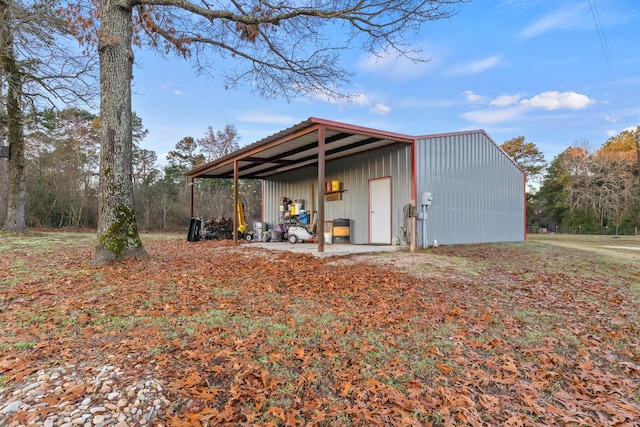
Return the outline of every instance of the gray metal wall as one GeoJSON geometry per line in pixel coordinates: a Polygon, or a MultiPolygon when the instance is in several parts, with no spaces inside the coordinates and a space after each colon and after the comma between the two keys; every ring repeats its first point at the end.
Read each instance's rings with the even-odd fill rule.
{"type": "MultiPolygon", "coordinates": [[[[325,220],[344,218],[351,219],[350,239],[353,244],[365,244],[369,242],[368,227],[368,184],[370,179],[385,177],[391,177],[392,209],[392,236],[398,235],[402,220],[402,207],[410,202],[410,168],[411,146],[402,144],[326,163],[326,181],[335,180],[341,181],[343,190],[341,201],[325,201],[325,220]]],[[[310,183],[313,183],[314,192],[317,192],[317,168],[313,167],[292,171],[264,180],[264,221],[268,223],[270,228],[280,220],[279,201],[281,196],[304,200],[304,209],[309,209],[310,191],[310,183]]],[[[317,210],[318,202],[316,194],[314,210],[317,210]]]]}
{"type": "MultiPolygon", "coordinates": [[[[524,240],[525,214],[525,178],[523,173],[484,132],[427,137],[418,141],[417,149],[418,177],[418,204],[421,192],[431,192],[433,196],[432,206],[427,210],[427,240],[431,246],[435,238],[439,244],[450,244],[519,241],[524,240]]],[[[418,220],[418,245],[424,246],[422,240],[422,221],[418,220]]]]}

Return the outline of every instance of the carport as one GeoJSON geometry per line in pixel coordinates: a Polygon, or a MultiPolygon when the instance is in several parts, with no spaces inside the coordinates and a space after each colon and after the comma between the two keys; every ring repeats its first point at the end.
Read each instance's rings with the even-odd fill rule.
{"type": "MultiPolygon", "coordinates": [[[[415,206],[417,190],[416,185],[415,145],[417,140],[410,136],[388,132],[311,117],[300,123],[245,147],[224,157],[189,171],[186,175],[190,178],[191,192],[191,216],[194,217],[194,179],[199,178],[219,178],[234,179],[234,207],[238,202],[238,179],[267,179],[272,176],[310,166],[317,166],[317,213],[318,217],[317,236],[324,235],[325,206],[324,199],[325,167],[327,162],[376,150],[395,144],[411,145],[411,203],[415,206]]],[[[324,239],[318,238],[318,254],[325,251],[324,239]]],[[[237,215],[233,215],[234,231],[238,228],[237,215]]],[[[237,234],[234,233],[234,243],[238,244],[237,234]]],[[[411,239],[413,251],[415,239],[411,239]]]]}

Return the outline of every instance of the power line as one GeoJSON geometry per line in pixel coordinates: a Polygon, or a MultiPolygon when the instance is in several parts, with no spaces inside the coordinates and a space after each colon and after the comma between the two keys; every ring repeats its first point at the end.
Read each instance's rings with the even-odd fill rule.
{"type": "Polygon", "coordinates": [[[604,55],[612,80],[616,81],[611,66],[609,52],[599,14],[596,3],[596,0],[589,0],[589,4],[594,21],[596,28],[597,33],[603,50],[604,55]]]}

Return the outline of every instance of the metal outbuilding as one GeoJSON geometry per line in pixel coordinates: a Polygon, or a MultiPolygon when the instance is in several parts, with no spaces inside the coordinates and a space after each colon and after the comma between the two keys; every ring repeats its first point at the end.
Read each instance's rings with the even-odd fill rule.
{"type": "MultiPolygon", "coordinates": [[[[312,117],[287,129],[256,142],[222,158],[187,172],[192,184],[196,178],[261,179],[263,184],[262,220],[272,226],[281,221],[280,197],[304,201],[305,208],[317,212],[318,236],[322,236],[329,221],[348,220],[351,244],[395,244],[411,241],[410,245],[427,246],[436,242],[444,244],[522,241],[525,237],[525,174],[483,130],[421,136],[415,137],[332,121],[312,117]],[[326,182],[339,182],[339,187],[327,188],[326,182]]],[[[325,241],[322,237],[318,239],[318,252],[324,252],[325,241]]]]}

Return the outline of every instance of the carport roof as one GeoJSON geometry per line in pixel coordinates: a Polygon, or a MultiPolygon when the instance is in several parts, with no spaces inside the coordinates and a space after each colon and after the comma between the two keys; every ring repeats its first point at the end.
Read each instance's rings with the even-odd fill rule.
{"type": "Polygon", "coordinates": [[[234,163],[238,162],[238,178],[261,179],[290,170],[317,164],[319,151],[319,129],[323,128],[325,135],[325,161],[333,160],[363,152],[379,149],[392,144],[401,143],[409,144],[414,142],[415,137],[311,117],[306,120],[245,147],[219,159],[188,171],[186,175],[192,178],[234,178],[234,163]]]}

